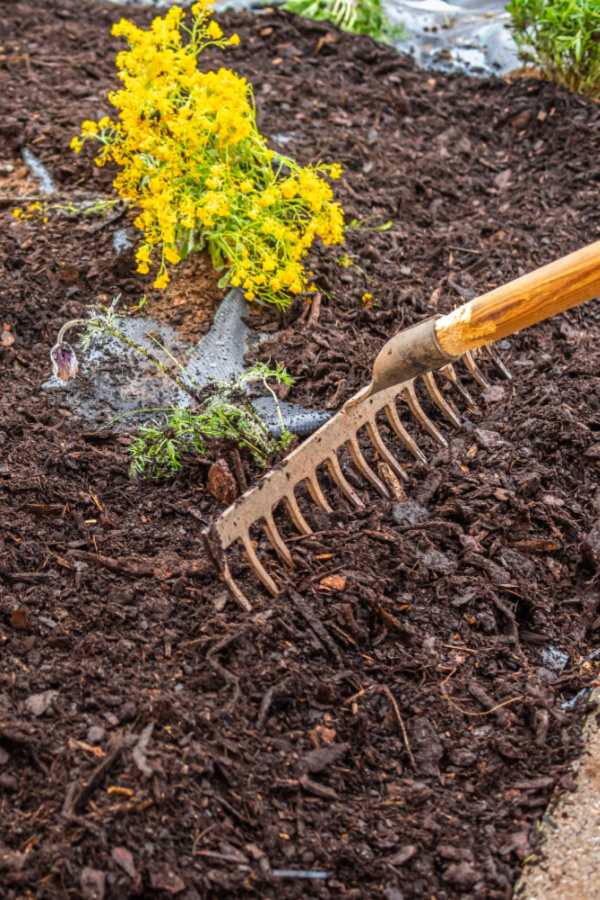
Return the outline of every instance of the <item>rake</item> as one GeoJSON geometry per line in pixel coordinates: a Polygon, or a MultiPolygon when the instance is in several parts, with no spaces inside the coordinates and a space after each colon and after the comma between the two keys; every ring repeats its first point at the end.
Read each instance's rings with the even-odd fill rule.
{"type": "Polygon", "coordinates": [[[416,389],[420,377],[432,401],[457,430],[462,425],[455,403],[445,397],[433,374],[443,377],[446,394],[454,390],[469,409],[475,404],[454,366],[460,359],[473,379],[485,389],[489,385],[473,354],[480,347],[505,378],[511,376],[493,349],[486,345],[600,295],[600,241],[472,300],[447,315],[431,317],[398,333],[384,346],[375,360],[371,383],[348,401],[340,411],[223,513],[202,534],[205,547],[233,598],[247,612],[252,606],[234,580],[225,553],[235,543],[241,544],[252,571],[274,597],[279,594],[276,578],[259,558],[249,529],[258,524],[281,560],[292,571],[294,567],[292,554],[275,522],[275,509],[282,503],[300,536],[314,533],[299,506],[296,490],[303,481],[315,505],[327,514],[333,511],[318,479],[317,468],[325,462],[334,484],[354,508],[365,506],[343,471],[337,454],[345,448],[349,453],[353,467],[383,496],[390,499],[390,488],[367,461],[359,445],[359,433],[363,428],[377,456],[399,480],[407,480],[406,472],[381,435],[376,419],[378,414],[384,412],[392,432],[417,460],[426,461],[425,455],[400,418],[397,404],[400,400],[429,436],[442,447],[448,444],[442,433],[423,408],[416,389]]]}

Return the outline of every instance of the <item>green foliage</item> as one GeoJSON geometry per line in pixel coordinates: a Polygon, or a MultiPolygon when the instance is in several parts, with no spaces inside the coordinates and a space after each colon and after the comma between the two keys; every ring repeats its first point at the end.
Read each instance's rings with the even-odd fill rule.
{"type": "Polygon", "coordinates": [[[288,0],[284,8],[301,16],[318,21],[329,20],[345,31],[354,33],[367,35],[377,40],[389,43],[394,40],[403,40],[410,37],[402,25],[392,25],[383,10],[381,0],[288,0]]]}
{"type": "Polygon", "coordinates": [[[600,0],[512,0],[506,8],[512,18],[512,31],[523,60],[538,69],[542,76],[579,93],[594,97],[600,96],[600,0]]]}
{"type": "Polygon", "coordinates": [[[181,467],[184,454],[196,452],[204,455],[207,439],[229,439],[241,448],[248,448],[258,465],[264,465],[272,454],[284,450],[293,436],[285,430],[278,405],[278,410],[282,434],[278,440],[272,437],[246,397],[244,389],[249,383],[260,382],[275,396],[267,380],[271,378],[286,384],[294,383],[286,371],[278,365],[274,370],[261,363],[247,371],[234,383],[217,382],[198,409],[174,409],[168,412],[164,424],[155,423],[141,427],[138,438],[131,447],[131,474],[155,478],[173,476],[181,467]]]}
{"type": "Polygon", "coordinates": [[[14,218],[29,219],[35,213],[46,221],[49,213],[55,211],[68,216],[75,216],[106,215],[123,202],[121,198],[116,199],[69,201],[61,203],[49,203],[37,201],[29,205],[27,212],[20,208],[13,209],[14,218]]]}

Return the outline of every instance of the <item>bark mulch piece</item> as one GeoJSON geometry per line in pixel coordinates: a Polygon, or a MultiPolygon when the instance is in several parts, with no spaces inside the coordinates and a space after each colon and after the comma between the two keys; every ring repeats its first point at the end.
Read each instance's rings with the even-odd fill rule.
{"type": "MultiPolygon", "coordinates": [[[[515,379],[475,393],[480,407],[443,450],[424,442],[430,463],[412,466],[406,499],[393,504],[371,497],[366,512],[354,513],[337,500],[335,516],[314,515],[319,534],[293,544],[298,567],[277,601],[260,594],[238,559],[237,576],[256,606],[247,617],[228,601],[201,548],[199,532],[222,508],[206,489],[208,464],[222,457],[239,480],[259,475],[248,461],[219,446],[169,484],[136,483],[128,475],[127,436],[94,430],[39,391],[49,371],[48,351],[62,322],[100,294],[135,303],[151,283],[112,250],[112,225],[90,234],[90,223],[51,217],[47,225],[13,220],[8,204],[2,209],[0,303],[3,336],[0,421],[0,864],[3,898],[198,897],[490,898],[508,900],[523,861],[535,850],[537,826],[554,786],[568,786],[568,767],[579,752],[584,703],[562,708],[593,676],[592,663],[581,664],[598,637],[600,361],[597,301],[530,330],[502,345],[515,379]]],[[[203,66],[230,65],[254,83],[262,131],[302,161],[339,160],[346,169],[338,191],[349,218],[394,222],[391,231],[350,233],[346,250],[318,251],[312,263],[323,299],[308,331],[301,300],[281,319],[273,310],[255,318],[269,337],[259,354],[284,361],[297,381],[287,399],[334,410],[368,379],[374,355],[394,330],[599,238],[600,106],[538,81],[471,80],[422,72],[390,49],[281,13],[224,15],[219,20],[243,39],[235,52],[205,54],[203,66]],[[345,251],[357,266],[337,265],[345,251]],[[362,305],[367,291],[379,305],[362,305]]],[[[81,120],[108,111],[105,93],[116,85],[111,25],[125,10],[92,3],[42,0],[33,5],[3,1],[0,61],[0,157],[14,165],[26,145],[49,167],[61,192],[110,188],[111,172],[66,149],[81,120]]],[[[126,15],[147,24],[154,12],[136,9],[126,15]]]]}

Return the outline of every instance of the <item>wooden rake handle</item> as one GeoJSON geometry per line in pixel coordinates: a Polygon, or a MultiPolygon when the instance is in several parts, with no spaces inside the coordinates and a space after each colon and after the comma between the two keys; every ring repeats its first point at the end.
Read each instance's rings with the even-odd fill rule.
{"type": "Polygon", "coordinates": [[[435,328],[437,340],[442,350],[449,356],[457,357],[468,351],[501,339],[520,330],[600,295],[600,240],[573,253],[472,300],[436,321],[435,328]]]}

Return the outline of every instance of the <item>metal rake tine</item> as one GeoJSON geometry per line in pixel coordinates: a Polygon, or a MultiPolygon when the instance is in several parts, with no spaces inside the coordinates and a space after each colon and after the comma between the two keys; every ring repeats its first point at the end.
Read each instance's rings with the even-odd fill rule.
{"type": "Polygon", "coordinates": [[[292,488],[289,494],[285,494],[283,498],[289,514],[296,528],[304,535],[309,535],[313,533],[312,530],[304,518],[300,510],[292,488]]]}
{"type": "Polygon", "coordinates": [[[447,441],[435,425],[428,417],[423,410],[418,400],[414,386],[414,382],[410,382],[402,392],[405,399],[412,413],[429,433],[433,439],[437,441],[443,447],[448,446],[447,441]]]}
{"type": "Polygon", "coordinates": [[[461,423],[460,416],[450,405],[443,396],[434,378],[433,373],[430,372],[423,375],[423,380],[432,399],[445,416],[446,416],[455,428],[461,428],[461,423]]]}
{"type": "Polygon", "coordinates": [[[366,461],[355,438],[350,438],[345,444],[349,452],[356,467],[359,471],[375,488],[379,493],[387,499],[390,497],[388,490],[366,461]]]}
{"type": "Polygon", "coordinates": [[[453,365],[450,363],[440,370],[439,370],[456,389],[468,406],[472,409],[476,409],[476,403],[468,391],[461,382],[455,370],[453,365]]]}
{"type": "Polygon", "coordinates": [[[396,434],[416,459],[423,463],[427,462],[426,457],[420,449],[415,441],[406,430],[399,417],[394,400],[384,407],[389,422],[396,434]]]}
{"type": "MultiPolygon", "coordinates": [[[[486,378],[479,370],[470,351],[494,340],[499,340],[535,323],[598,296],[600,292],[600,241],[472,300],[445,316],[430,317],[394,335],[379,352],[373,364],[371,381],[345,403],[339,413],[264,475],[260,483],[251,487],[202,532],[202,541],[221,574],[223,555],[232,544],[241,540],[253,571],[272,594],[278,593],[277,568],[270,574],[258,558],[250,539],[253,525],[270,521],[277,504],[283,498],[301,533],[310,534],[311,529],[304,520],[293,491],[300,482],[317,477],[322,462],[326,463],[336,484],[350,502],[363,510],[361,484],[356,494],[343,475],[338,454],[348,441],[355,441],[368,422],[375,423],[377,414],[384,408],[397,435],[419,459],[425,458],[400,421],[401,413],[396,401],[400,393],[418,422],[442,445],[448,445],[444,437],[424,413],[419,400],[421,389],[414,379],[463,358],[471,376],[484,388],[488,387],[486,378]]],[[[386,464],[381,464],[381,477],[392,495],[402,493],[386,464]]],[[[348,477],[354,482],[353,470],[348,469],[348,477]]]]}
{"type": "Polygon", "coordinates": [[[365,426],[370,440],[383,460],[389,465],[392,470],[401,480],[408,481],[408,477],[406,473],[385,444],[375,421],[371,422],[367,422],[365,426]]]}
{"type": "Polygon", "coordinates": [[[512,380],[512,375],[500,357],[491,345],[488,345],[483,348],[484,352],[495,367],[505,379],[512,380]]]}
{"type": "Polygon", "coordinates": [[[271,577],[258,558],[251,542],[249,535],[243,535],[240,539],[245,551],[249,564],[253,571],[270,593],[274,596],[278,596],[279,592],[278,588],[274,581],[271,577]]]}
{"type": "Polygon", "coordinates": [[[467,351],[462,358],[469,372],[474,379],[481,387],[485,389],[489,388],[489,383],[477,365],[471,351],[467,351]]]}
{"type": "Polygon", "coordinates": [[[316,473],[312,476],[306,476],[304,480],[307,486],[311,496],[316,505],[323,511],[330,514],[334,512],[324,495],[318,480],[316,473]]]}
{"type": "Polygon", "coordinates": [[[350,485],[343,474],[338,460],[336,455],[333,454],[325,460],[332,478],[346,498],[354,505],[358,508],[363,508],[363,504],[350,485]]]}
{"type": "Polygon", "coordinates": [[[272,515],[264,517],[263,526],[268,539],[280,557],[292,570],[294,566],[291,554],[287,546],[283,540],[277,528],[272,515]]]}

